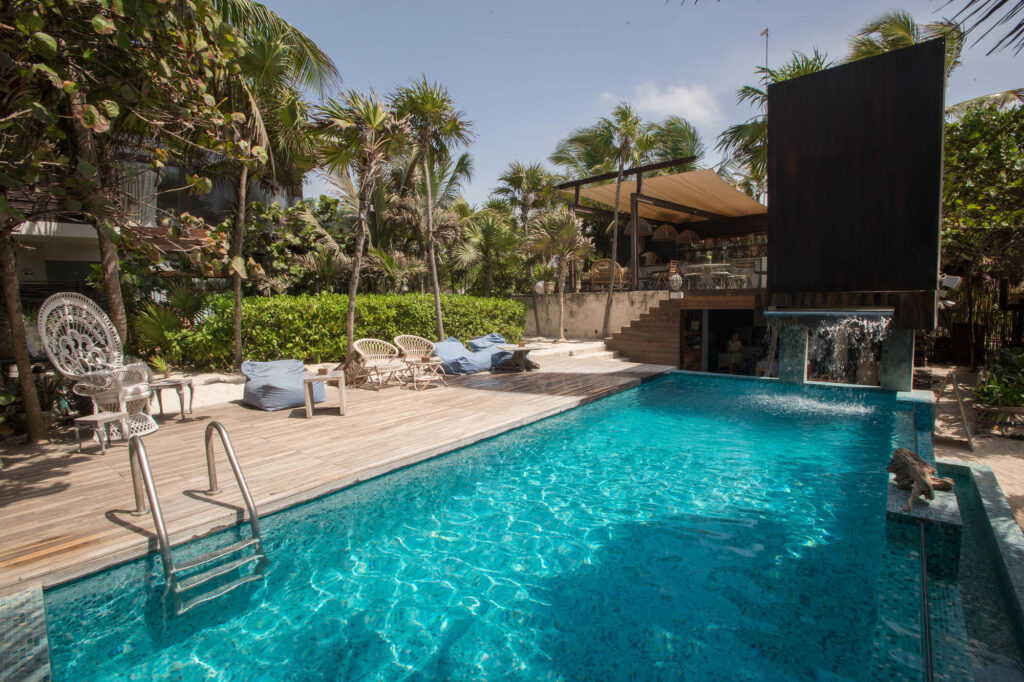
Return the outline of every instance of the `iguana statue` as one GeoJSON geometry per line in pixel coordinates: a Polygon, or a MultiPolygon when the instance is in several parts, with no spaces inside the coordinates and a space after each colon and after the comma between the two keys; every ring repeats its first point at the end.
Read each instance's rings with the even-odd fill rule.
{"type": "Polygon", "coordinates": [[[934,476],[935,470],[918,455],[905,448],[899,448],[893,452],[887,468],[887,472],[895,474],[895,486],[902,490],[911,490],[911,494],[906,504],[901,510],[905,512],[910,510],[915,499],[923,495],[929,500],[934,499],[934,490],[947,491],[953,489],[953,479],[934,476]]]}

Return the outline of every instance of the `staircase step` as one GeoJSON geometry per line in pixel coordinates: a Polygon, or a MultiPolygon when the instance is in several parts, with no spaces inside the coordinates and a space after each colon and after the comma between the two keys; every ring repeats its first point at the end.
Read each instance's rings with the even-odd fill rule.
{"type": "Polygon", "coordinates": [[[254,538],[250,538],[197,556],[191,559],[176,564],[174,568],[175,573],[196,567],[211,562],[238,551],[257,544],[259,542],[254,538]]]}
{"type": "Polygon", "coordinates": [[[240,567],[253,562],[258,561],[264,558],[262,554],[253,554],[222,564],[218,565],[207,571],[186,577],[177,583],[177,592],[182,592],[196,587],[217,577],[228,573],[240,567]]]}
{"type": "Polygon", "coordinates": [[[200,594],[181,604],[177,611],[178,615],[181,615],[198,605],[219,597],[247,583],[265,579],[262,573],[253,573],[239,578],[231,582],[216,588],[208,592],[200,594]]]}

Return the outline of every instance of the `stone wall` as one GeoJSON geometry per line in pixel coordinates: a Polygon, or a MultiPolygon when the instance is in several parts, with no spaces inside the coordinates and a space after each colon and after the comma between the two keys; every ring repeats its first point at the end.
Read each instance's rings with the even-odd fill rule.
{"type": "MultiPolygon", "coordinates": [[[[607,303],[607,291],[586,293],[565,293],[565,336],[569,339],[601,339],[604,319],[607,303]]],[[[617,292],[612,296],[610,333],[615,333],[670,295],[667,291],[639,291],[635,292],[617,292]]],[[[557,337],[559,309],[558,295],[552,294],[519,298],[527,305],[524,336],[557,337]]]]}

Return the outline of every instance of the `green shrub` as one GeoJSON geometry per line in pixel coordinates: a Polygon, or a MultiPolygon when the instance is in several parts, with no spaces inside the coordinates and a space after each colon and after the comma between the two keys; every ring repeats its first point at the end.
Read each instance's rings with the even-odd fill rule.
{"type": "MultiPolygon", "coordinates": [[[[256,297],[243,299],[243,356],[248,359],[264,361],[285,358],[296,358],[309,362],[341,361],[345,357],[347,296],[333,293],[314,295],[256,297]]],[[[436,335],[433,297],[425,294],[394,295],[360,294],[356,302],[355,334],[357,338],[374,337],[390,341],[399,334],[415,334],[432,340],[436,335]]],[[[464,340],[496,331],[512,342],[518,342],[523,332],[525,308],[523,304],[513,300],[442,294],[442,311],[446,334],[464,340]]],[[[202,366],[228,367],[232,360],[233,306],[230,294],[210,297],[210,311],[206,319],[193,328],[176,333],[175,338],[184,362],[202,366]]]]}
{"type": "Polygon", "coordinates": [[[1024,407],[1024,350],[1005,348],[999,350],[990,363],[990,374],[986,382],[975,388],[974,392],[977,399],[980,403],[993,406],[1016,407],[1024,407]]]}

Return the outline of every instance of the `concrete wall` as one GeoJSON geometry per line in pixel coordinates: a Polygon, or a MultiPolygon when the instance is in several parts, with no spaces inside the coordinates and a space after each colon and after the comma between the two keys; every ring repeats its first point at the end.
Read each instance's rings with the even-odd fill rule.
{"type": "MultiPolygon", "coordinates": [[[[565,293],[565,336],[569,339],[601,339],[607,300],[607,292],[565,293]]],[[[669,296],[667,291],[614,292],[611,310],[610,334],[616,332],[669,296]]],[[[559,306],[557,294],[520,298],[527,306],[524,336],[557,337],[559,306]]]]}

